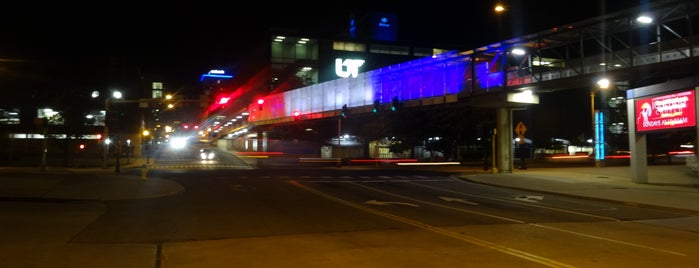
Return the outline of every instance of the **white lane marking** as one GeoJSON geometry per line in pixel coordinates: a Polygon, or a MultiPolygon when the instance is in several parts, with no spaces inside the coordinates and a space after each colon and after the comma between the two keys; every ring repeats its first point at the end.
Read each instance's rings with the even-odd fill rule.
{"type": "Polygon", "coordinates": [[[542,200],[543,200],[544,197],[543,196],[525,195],[517,195],[519,196],[515,196],[514,199],[520,201],[524,201],[528,202],[537,203],[542,200]]]}
{"type": "Polygon", "coordinates": [[[442,235],[483,247],[504,253],[516,257],[544,265],[549,267],[566,268],[574,268],[575,266],[559,262],[554,260],[491,242],[483,240],[460,233],[454,232],[441,228],[433,226],[417,221],[364,206],[342,199],[304,185],[296,181],[288,181],[293,185],[329,200],[355,208],[367,212],[407,224],[442,235]]]}
{"type": "Polygon", "coordinates": [[[450,202],[455,202],[467,204],[472,205],[479,205],[478,203],[469,201],[465,199],[460,198],[446,197],[440,196],[439,198],[445,201],[450,202]]]}
{"type": "Polygon", "coordinates": [[[363,202],[366,204],[379,205],[383,206],[398,205],[408,206],[415,207],[419,207],[419,205],[411,203],[404,202],[388,201],[368,200],[370,201],[363,202]]]}

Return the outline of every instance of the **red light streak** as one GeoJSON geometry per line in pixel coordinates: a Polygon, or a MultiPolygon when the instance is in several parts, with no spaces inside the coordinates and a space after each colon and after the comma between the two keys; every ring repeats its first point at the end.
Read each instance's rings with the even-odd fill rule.
{"type": "Polygon", "coordinates": [[[237,155],[250,156],[263,156],[278,155],[282,155],[285,153],[281,152],[238,152],[234,153],[237,155]]]}

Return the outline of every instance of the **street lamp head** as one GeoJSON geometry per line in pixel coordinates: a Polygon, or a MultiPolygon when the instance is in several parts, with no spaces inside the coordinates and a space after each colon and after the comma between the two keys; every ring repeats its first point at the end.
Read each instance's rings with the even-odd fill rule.
{"type": "Polygon", "coordinates": [[[494,6],[494,10],[496,14],[498,14],[502,13],[506,11],[506,7],[501,3],[499,2],[494,6]]]}
{"type": "Polygon", "coordinates": [[[636,21],[642,24],[649,24],[653,22],[653,18],[651,15],[647,14],[642,14],[636,18],[636,21]]]}
{"type": "Polygon", "coordinates": [[[526,53],[526,51],[522,48],[518,48],[520,47],[516,48],[515,48],[511,50],[512,54],[519,56],[527,54],[526,53]]]}
{"type": "Polygon", "coordinates": [[[121,99],[123,96],[121,92],[119,91],[115,91],[112,93],[112,97],[116,99],[121,99]]]}
{"type": "Polygon", "coordinates": [[[603,78],[597,81],[597,85],[599,89],[608,89],[610,85],[610,83],[609,79],[605,78],[603,78]]]}

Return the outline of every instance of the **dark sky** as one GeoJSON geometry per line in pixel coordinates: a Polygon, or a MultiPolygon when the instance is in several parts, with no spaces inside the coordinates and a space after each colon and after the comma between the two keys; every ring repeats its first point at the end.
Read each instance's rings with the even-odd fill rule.
{"type": "MultiPolygon", "coordinates": [[[[276,2],[260,1],[245,3],[238,1],[125,1],[21,1],[0,10],[0,91],[5,92],[17,88],[78,87],[103,86],[102,80],[145,73],[161,73],[165,81],[176,83],[196,82],[200,74],[214,68],[243,65],[256,50],[265,45],[269,27],[297,28],[301,31],[326,36],[343,35],[350,14],[364,14],[370,11],[392,12],[398,14],[400,38],[407,41],[457,45],[473,48],[498,41],[499,29],[492,7],[495,1],[335,1],[320,5],[315,2],[295,1],[276,2]],[[36,82],[44,82],[36,86],[29,85],[36,82]]],[[[600,0],[582,1],[510,0],[505,2],[511,7],[503,20],[506,37],[518,36],[593,17],[625,7],[638,5],[644,0],[600,0]]]]}

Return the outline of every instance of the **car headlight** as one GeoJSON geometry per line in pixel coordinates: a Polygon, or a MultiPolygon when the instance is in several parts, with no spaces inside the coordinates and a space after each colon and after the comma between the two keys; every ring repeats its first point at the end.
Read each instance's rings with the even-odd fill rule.
{"type": "Polygon", "coordinates": [[[212,160],[215,156],[216,155],[212,152],[209,153],[203,152],[199,154],[201,155],[200,156],[202,160],[212,160]]]}

